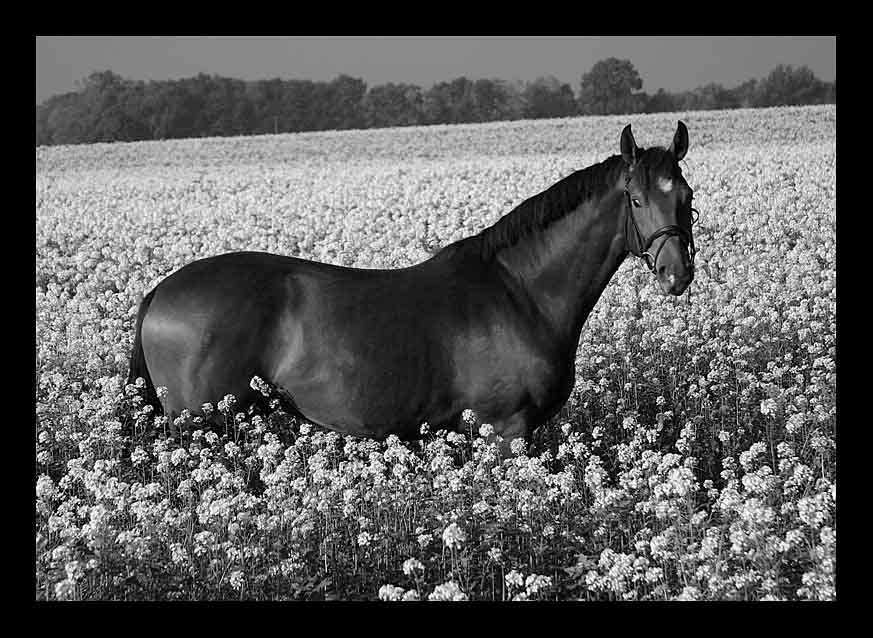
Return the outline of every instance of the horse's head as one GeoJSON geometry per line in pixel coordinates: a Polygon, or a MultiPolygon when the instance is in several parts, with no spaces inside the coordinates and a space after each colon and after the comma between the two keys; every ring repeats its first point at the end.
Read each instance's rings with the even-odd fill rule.
{"type": "Polygon", "coordinates": [[[637,147],[629,124],[622,131],[620,145],[622,157],[627,165],[625,187],[625,204],[626,214],[625,233],[628,250],[633,254],[644,259],[648,267],[656,275],[663,292],[674,295],[681,295],[693,279],[695,250],[691,228],[696,218],[696,212],[692,207],[692,190],[683,177],[678,163],[686,154],[689,143],[687,127],[679,121],[670,149],[657,148],[643,149],[637,147]]]}

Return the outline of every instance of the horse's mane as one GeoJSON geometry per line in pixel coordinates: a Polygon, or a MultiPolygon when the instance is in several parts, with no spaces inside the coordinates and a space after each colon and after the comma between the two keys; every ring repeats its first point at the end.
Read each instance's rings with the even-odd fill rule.
{"type": "MultiPolygon", "coordinates": [[[[483,260],[490,260],[499,251],[515,244],[522,239],[545,229],[552,223],[562,218],[590,199],[601,197],[614,187],[619,178],[626,170],[626,164],[620,155],[614,155],[601,162],[575,172],[563,178],[542,192],[525,200],[491,226],[483,230],[479,234],[459,240],[441,250],[441,257],[446,257],[462,248],[478,252],[483,260]]],[[[634,173],[646,189],[653,174],[668,173],[672,172],[667,163],[669,152],[660,146],[646,149],[639,148],[634,173]]]]}
{"type": "MultiPolygon", "coordinates": [[[[523,238],[545,229],[552,223],[562,218],[590,199],[601,197],[614,187],[622,173],[626,171],[626,165],[620,155],[614,155],[601,162],[575,172],[560,180],[544,191],[527,199],[501,218],[492,226],[481,231],[478,236],[482,258],[487,261],[502,249],[513,245],[523,238]]],[[[669,153],[662,147],[653,147],[648,149],[639,149],[634,173],[647,188],[653,173],[660,173],[665,167],[669,153]]]]}

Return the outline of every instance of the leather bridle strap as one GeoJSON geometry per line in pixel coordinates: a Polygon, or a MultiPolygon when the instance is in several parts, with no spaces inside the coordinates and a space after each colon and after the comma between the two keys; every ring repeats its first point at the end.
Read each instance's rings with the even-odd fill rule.
{"type": "MultiPolygon", "coordinates": [[[[634,236],[634,247],[627,245],[629,252],[644,260],[647,267],[652,273],[656,273],[657,259],[667,240],[661,243],[654,256],[647,251],[656,239],[663,236],[678,236],[683,247],[687,252],[690,266],[693,270],[696,251],[692,235],[689,230],[677,225],[666,225],[655,231],[648,239],[644,240],[633,213],[633,207],[629,190],[625,188],[628,211],[626,225],[626,243],[629,236],[634,236]],[[630,232],[629,225],[633,226],[633,233],[630,232]]],[[[692,217],[692,225],[697,219],[699,212],[691,207],[692,217]]]]}

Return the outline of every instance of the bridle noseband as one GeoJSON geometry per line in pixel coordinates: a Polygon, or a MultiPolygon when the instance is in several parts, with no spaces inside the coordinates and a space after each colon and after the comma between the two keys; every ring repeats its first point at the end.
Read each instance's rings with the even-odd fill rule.
{"type": "MultiPolygon", "coordinates": [[[[624,191],[628,208],[625,234],[628,251],[644,260],[647,267],[652,273],[656,273],[656,266],[658,257],[667,240],[662,242],[654,256],[647,251],[656,239],[662,236],[678,236],[683,247],[687,252],[690,267],[693,272],[696,249],[691,231],[678,225],[666,225],[658,229],[645,241],[634,217],[630,192],[627,187],[631,179],[629,174],[625,181],[624,191]],[[633,226],[635,247],[631,246],[627,239],[631,236],[629,225],[633,226]]],[[[691,206],[691,227],[695,224],[699,217],[699,211],[691,206]]]]}

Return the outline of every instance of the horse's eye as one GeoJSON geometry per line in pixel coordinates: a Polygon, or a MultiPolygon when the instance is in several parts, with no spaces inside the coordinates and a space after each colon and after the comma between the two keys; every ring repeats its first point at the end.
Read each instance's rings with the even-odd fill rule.
{"type": "Polygon", "coordinates": [[[638,208],[642,206],[641,205],[640,201],[636,198],[632,198],[632,202],[633,206],[638,208]]]}

